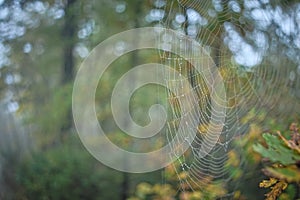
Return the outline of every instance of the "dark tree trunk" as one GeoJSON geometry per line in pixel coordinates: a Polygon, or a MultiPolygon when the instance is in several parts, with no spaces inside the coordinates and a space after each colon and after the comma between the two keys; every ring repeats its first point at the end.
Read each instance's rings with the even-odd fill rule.
{"type": "Polygon", "coordinates": [[[74,45],[72,44],[68,44],[70,45],[66,45],[64,49],[64,55],[63,53],[64,59],[63,71],[62,82],[63,84],[66,83],[70,82],[73,78],[74,74],[74,59],[72,53],[73,55],[73,51],[74,45]]]}
{"type": "MultiPolygon", "coordinates": [[[[66,0],[65,3],[65,18],[64,25],[62,29],[62,36],[63,42],[62,40],[63,50],[62,54],[63,58],[62,69],[61,84],[64,85],[69,83],[73,81],[74,76],[75,60],[74,61],[73,51],[76,43],[77,21],[78,11],[76,8],[76,1],[78,0],[66,0]]],[[[66,123],[60,128],[61,134],[60,132],[60,137],[59,139],[61,143],[63,143],[67,135],[68,129],[69,131],[72,126],[72,114],[71,107],[69,107],[67,113],[68,111],[66,118],[66,123]]]]}
{"type": "MultiPolygon", "coordinates": [[[[121,200],[125,200],[128,199],[129,195],[130,183],[130,174],[125,172],[123,174],[123,178],[121,186],[121,200]]],[[[134,28],[139,28],[140,26],[139,22],[139,18],[141,15],[141,6],[143,1],[141,0],[140,1],[136,1],[136,4],[134,14],[133,16],[134,20],[134,28]]],[[[139,59],[138,54],[135,50],[131,56],[131,67],[135,67],[139,62],[139,59]]],[[[134,36],[133,37],[134,41],[132,41],[138,43],[140,42],[139,37],[138,35],[134,36]]],[[[135,84],[135,81],[136,77],[132,76],[131,80],[133,85],[135,84]]],[[[126,166],[128,161],[126,160],[124,160],[124,165],[126,166]]],[[[129,124],[128,124],[129,126],[131,125],[129,124]]]]}
{"type": "Polygon", "coordinates": [[[130,183],[129,180],[129,174],[125,172],[123,174],[123,179],[121,187],[122,191],[121,189],[121,200],[127,200],[129,195],[128,195],[130,183]]]}
{"type": "Polygon", "coordinates": [[[64,84],[69,82],[73,80],[74,74],[74,62],[73,51],[75,44],[77,26],[76,25],[76,12],[74,4],[75,4],[76,0],[68,0],[66,1],[65,10],[65,23],[62,31],[63,45],[64,43],[63,52],[63,64],[62,79],[62,83],[64,84]]]}

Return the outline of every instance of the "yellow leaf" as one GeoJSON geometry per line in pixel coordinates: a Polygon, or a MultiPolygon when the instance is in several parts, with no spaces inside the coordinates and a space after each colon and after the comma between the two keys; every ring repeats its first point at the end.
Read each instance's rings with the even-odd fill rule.
{"type": "Polygon", "coordinates": [[[267,188],[275,184],[278,180],[275,178],[271,178],[268,180],[262,180],[264,181],[260,182],[259,187],[262,187],[267,188]]]}
{"type": "Polygon", "coordinates": [[[238,167],[240,163],[240,161],[236,152],[237,151],[232,150],[228,152],[228,156],[227,165],[235,167],[238,167]]]}
{"type": "Polygon", "coordinates": [[[276,184],[268,194],[266,194],[266,200],[276,200],[280,195],[283,191],[284,190],[287,188],[288,184],[284,181],[280,180],[282,181],[277,182],[276,184]]]}

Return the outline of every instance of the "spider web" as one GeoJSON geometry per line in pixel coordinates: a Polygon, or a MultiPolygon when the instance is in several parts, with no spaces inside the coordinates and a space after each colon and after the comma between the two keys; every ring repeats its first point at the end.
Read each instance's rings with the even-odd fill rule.
{"type": "MultiPolygon", "coordinates": [[[[160,52],[161,62],[172,67],[182,75],[179,79],[174,79],[174,74],[164,73],[170,87],[177,87],[179,92],[175,94],[167,90],[172,119],[168,123],[168,129],[167,140],[170,141],[174,137],[174,133],[181,119],[187,115],[192,114],[187,126],[180,132],[182,141],[186,143],[186,138],[195,126],[197,133],[188,151],[177,159],[174,165],[183,193],[200,190],[203,194],[211,192],[214,185],[216,190],[226,187],[225,183],[231,182],[233,175],[226,166],[228,165],[228,155],[232,148],[238,148],[232,144],[249,131],[249,124],[254,123],[264,126],[263,122],[268,115],[279,118],[299,111],[299,76],[300,72],[299,57],[299,49],[290,47],[293,40],[285,40],[287,30],[295,28],[291,22],[284,27],[278,27],[282,22],[278,21],[273,27],[272,22],[277,20],[270,13],[281,15],[282,18],[290,13],[296,13],[300,6],[294,6],[289,9],[278,11],[278,8],[267,1],[239,1],[179,0],[177,1],[157,1],[157,7],[164,10],[164,19],[160,21],[160,26],[174,29],[196,40],[209,54],[223,79],[226,90],[226,113],[218,113],[226,116],[221,134],[216,144],[206,156],[201,156],[201,148],[204,144],[205,138],[214,137],[213,135],[208,135],[208,126],[211,119],[219,116],[214,116],[213,100],[211,95],[210,86],[203,74],[208,73],[197,72],[190,61],[195,60],[200,65],[205,65],[203,58],[194,56],[193,49],[190,49],[190,60],[185,60],[177,55],[166,52],[160,52]],[[197,99],[190,102],[189,109],[183,109],[178,105],[181,97],[195,92],[197,99]],[[183,82],[189,82],[193,91],[189,91],[182,88],[183,82]],[[276,38],[276,40],[268,40],[266,33],[276,38]],[[281,47],[289,50],[288,55],[282,52],[281,47]],[[279,43],[281,48],[273,46],[279,43]]],[[[229,191],[214,191],[220,196],[227,197],[233,195],[234,188],[229,191]]],[[[237,168],[243,168],[247,161],[241,156],[237,168]]],[[[281,4],[282,8],[288,8],[287,4],[281,4]]],[[[294,35],[296,36],[300,30],[296,30],[294,35]]],[[[172,152],[176,155],[176,146],[172,152]]],[[[205,69],[210,73],[210,68],[205,69]]],[[[290,30],[290,36],[293,36],[290,30]]]]}

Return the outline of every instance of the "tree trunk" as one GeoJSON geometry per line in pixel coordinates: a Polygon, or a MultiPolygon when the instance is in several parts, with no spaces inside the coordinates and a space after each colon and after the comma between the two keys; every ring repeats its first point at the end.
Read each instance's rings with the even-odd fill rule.
{"type": "MultiPolygon", "coordinates": [[[[78,11],[76,9],[76,0],[66,0],[65,11],[65,20],[64,25],[62,31],[62,37],[63,51],[62,55],[63,57],[61,83],[62,87],[63,86],[73,81],[74,76],[75,60],[74,61],[73,51],[76,43],[77,21],[77,15],[78,11]]],[[[66,123],[59,129],[61,130],[60,137],[59,139],[62,144],[66,138],[66,134],[68,130],[72,127],[72,114],[71,107],[69,107],[67,112],[66,123]]]]}
{"type": "MultiPolygon", "coordinates": [[[[128,199],[129,195],[130,183],[130,174],[125,172],[123,174],[123,178],[121,186],[121,200],[124,200],[128,199]]],[[[139,22],[139,18],[141,15],[141,6],[143,1],[136,1],[136,4],[133,16],[134,20],[134,28],[139,28],[140,26],[139,22]]],[[[131,67],[135,67],[139,62],[138,52],[134,51],[131,56],[131,67]]],[[[134,36],[133,37],[134,42],[138,43],[140,42],[139,37],[138,35],[134,36]]],[[[134,86],[136,77],[132,76],[131,78],[132,82],[132,86],[133,84],[134,86]]],[[[127,165],[128,160],[124,160],[124,165],[127,165]]],[[[129,124],[128,124],[129,126],[131,125],[129,124]]]]}
{"type": "Polygon", "coordinates": [[[63,64],[62,79],[62,83],[64,84],[69,82],[73,80],[74,74],[74,63],[73,50],[75,45],[76,29],[77,29],[76,22],[76,14],[74,5],[76,1],[77,0],[68,0],[66,1],[65,12],[65,23],[62,31],[63,45],[64,43],[63,52],[63,64]]]}

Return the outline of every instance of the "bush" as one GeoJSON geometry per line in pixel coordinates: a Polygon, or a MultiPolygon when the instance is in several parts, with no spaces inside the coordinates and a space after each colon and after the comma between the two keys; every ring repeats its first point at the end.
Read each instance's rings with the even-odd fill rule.
{"type": "Polygon", "coordinates": [[[17,181],[20,185],[21,190],[17,195],[19,199],[70,199],[74,200],[79,199],[119,199],[119,194],[118,190],[112,189],[112,185],[116,185],[120,184],[120,174],[114,173],[109,173],[108,169],[102,166],[87,153],[84,149],[80,149],[73,147],[57,147],[59,148],[49,150],[46,152],[35,153],[32,157],[23,162],[23,164],[18,168],[16,176],[17,181]],[[116,190],[113,192],[109,192],[112,190],[116,190]]]}

